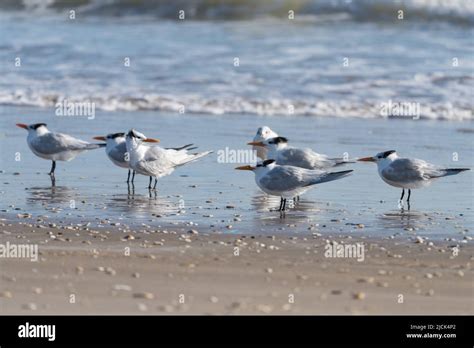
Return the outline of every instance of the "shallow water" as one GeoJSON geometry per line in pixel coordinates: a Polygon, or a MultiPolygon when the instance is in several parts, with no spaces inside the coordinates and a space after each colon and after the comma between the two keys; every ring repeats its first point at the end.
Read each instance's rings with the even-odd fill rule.
{"type": "Polygon", "coordinates": [[[399,233],[410,236],[415,233],[433,238],[448,238],[462,239],[461,231],[473,229],[473,171],[441,179],[428,188],[413,191],[411,210],[400,213],[398,207],[399,189],[388,186],[378,176],[375,164],[356,163],[345,167],[354,169],[353,175],[338,181],[320,185],[302,196],[302,200],[282,218],[278,212],[269,211],[279,207],[279,199],[262,194],[255,185],[253,173],[233,170],[242,163],[218,163],[218,151],[225,149],[247,149],[246,143],[252,139],[258,126],[265,125],[288,137],[294,146],[307,146],[327,155],[340,156],[346,151],[351,158],[371,155],[383,150],[396,149],[401,156],[421,158],[437,164],[453,167],[474,167],[472,123],[466,123],[395,119],[383,120],[325,118],[245,116],[222,117],[209,115],[170,114],[151,112],[99,112],[94,120],[78,117],[56,117],[53,109],[6,107],[1,110],[0,122],[2,131],[0,139],[1,157],[1,216],[17,220],[16,213],[31,213],[35,217],[45,215],[56,221],[80,223],[90,221],[92,226],[114,223],[171,227],[176,223],[186,223],[192,228],[226,233],[265,234],[292,233],[328,233],[345,235],[388,236],[399,233]],[[14,126],[16,122],[32,123],[45,121],[51,130],[67,133],[86,140],[98,135],[126,130],[134,127],[147,135],[161,139],[161,145],[168,147],[194,143],[202,150],[215,150],[213,154],[199,161],[177,169],[172,175],[159,180],[157,196],[147,191],[148,178],[136,176],[134,191],[125,184],[127,171],[111,164],[102,148],[83,154],[70,162],[59,162],[56,171],[56,187],[52,188],[47,174],[51,163],[33,155],[26,145],[26,132],[14,126]],[[457,153],[458,161],[453,161],[453,153],[457,153]]]}

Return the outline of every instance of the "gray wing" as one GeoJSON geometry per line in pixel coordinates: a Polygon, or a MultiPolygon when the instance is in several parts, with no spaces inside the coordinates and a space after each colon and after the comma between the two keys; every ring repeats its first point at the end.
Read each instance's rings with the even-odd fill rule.
{"type": "Polygon", "coordinates": [[[436,166],[422,160],[416,159],[401,158],[395,160],[386,168],[381,173],[387,180],[402,183],[409,183],[415,181],[426,180],[437,177],[442,176],[443,174],[442,168],[436,166]]]}
{"type": "Polygon", "coordinates": [[[110,158],[118,162],[126,162],[125,157],[125,155],[127,151],[125,142],[122,142],[113,148],[108,154],[110,158]]]}
{"type": "Polygon", "coordinates": [[[306,186],[311,185],[311,183],[319,174],[323,172],[290,166],[277,166],[261,179],[260,182],[263,186],[272,191],[289,191],[306,186]]]}
{"type": "Polygon", "coordinates": [[[313,168],[311,156],[306,150],[295,148],[289,148],[282,151],[278,159],[277,163],[281,165],[288,165],[295,166],[303,168],[311,169],[313,168]]]}
{"type": "Polygon", "coordinates": [[[86,150],[90,148],[96,148],[90,146],[95,145],[84,141],[65,134],[50,132],[52,133],[47,133],[37,138],[32,144],[37,152],[45,154],[53,154],[65,151],[79,151],[86,150]]]}
{"type": "Polygon", "coordinates": [[[278,164],[295,166],[308,169],[320,169],[329,168],[341,163],[338,162],[338,159],[330,159],[325,155],[314,152],[312,149],[307,148],[303,149],[295,148],[289,148],[282,151],[280,156],[278,160],[278,164]]]}

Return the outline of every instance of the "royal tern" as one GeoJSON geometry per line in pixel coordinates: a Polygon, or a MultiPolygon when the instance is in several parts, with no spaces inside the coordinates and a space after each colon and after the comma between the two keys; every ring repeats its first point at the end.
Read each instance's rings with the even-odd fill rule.
{"type": "MultiPolygon", "coordinates": [[[[114,133],[104,136],[97,136],[92,139],[106,141],[106,146],[105,150],[108,157],[114,164],[120,167],[128,169],[127,183],[130,183],[130,176],[132,173],[132,177],[131,181],[133,185],[136,171],[130,169],[129,162],[129,157],[126,146],[126,138],[125,133],[114,133]]],[[[187,148],[188,150],[195,149],[191,147],[194,144],[190,144],[177,148],[170,148],[176,150],[181,150],[187,148]]]]}
{"type": "Polygon", "coordinates": [[[188,153],[187,145],[181,148],[175,149],[171,148],[167,149],[156,146],[146,146],[141,142],[160,142],[152,138],[148,138],[143,134],[132,129],[127,133],[126,140],[127,151],[130,157],[129,160],[130,168],[142,175],[150,176],[149,190],[151,187],[151,177],[155,177],[155,184],[153,189],[156,188],[157,178],[171,174],[175,168],[197,160],[213,152],[207,151],[199,153],[188,153]]]}
{"type": "Polygon", "coordinates": [[[270,159],[275,159],[277,164],[294,166],[309,169],[326,169],[348,163],[354,163],[351,161],[346,160],[343,158],[330,158],[325,155],[317,153],[308,148],[301,149],[299,148],[288,146],[288,139],[284,137],[279,136],[262,141],[250,142],[247,144],[268,149],[267,158],[270,159]]]}
{"type": "Polygon", "coordinates": [[[28,131],[27,140],[28,145],[32,152],[39,157],[52,161],[52,166],[49,174],[51,177],[53,184],[55,183],[55,178],[54,174],[56,166],[56,161],[69,161],[73,159],[82,152],[87,150],[91,150],[106,146],[106,143],[94,144],[78,139],[66,134],[51,132],[48,129],[46,123],[38,123],[29,125],[18,123],[17,126],[28,131]]]}
{"type": "Polygon", "coordinates": [[[234,168],[238,170],[249,170],[255,172],[255,181],[261,190],[268,194],[281,197],[280,206],[279,211],[284,211],[286,206],[287,199],[300,195],[313,187],[314,185],[340,179],[349,175],[353,171],[351,170],[336,172],[329,172],[318,170],[314,170],[285,165],[278,165],[272,158],[254,166],[247,165],[234,168]]]}
{"type": "MultiPolygon", "coordinates": [[[[268,139],[278,137],[278,134],[276,133],[268,127],[267,126],[263,126],[259,128],[258,128],[257,132],[253,140],[253,142],[261,142],[268,139]]],[[[257,157],[263,160],[267,159],[267,153],[268,151],[266,147],[258,146],[254,146],[253,145],[252,150],[256,151],[256,153],[257,157]]]]}
{"type": "Polygon", "coordinates": [[[457,174],[463,171],[471,170],[468,168],[445,168],[432,164],[420,159],[400,158],[394,149],[389,151],[381,152],[372,157],[366,157],[358,159],[358,161],[369,162],[376,162],[378,169],[378,173],[382,180],[394,187],[402,188],[402,193],[399,201],[401,205],[405,193],[405,189],[408,189],[408,193],[407,202],[409,208],[410,204],[411,189],[415,189],[425,187],[431,184],[434,179],[457,174]]]}
{"type": "Polygon", "coordinates": [[[122,168],[127,168],[128,170],[127,183],[130,183],[130,177],[132,171],[132,183],[134,182],[135,172],[130,169],[128,158],[128,155],[126,147],[126,142],[125,133],[114,133],[104,136],[97,136],[92,139],[106,141],[106,146],[105,151],[109,159],[116,165],[122,168]]]}

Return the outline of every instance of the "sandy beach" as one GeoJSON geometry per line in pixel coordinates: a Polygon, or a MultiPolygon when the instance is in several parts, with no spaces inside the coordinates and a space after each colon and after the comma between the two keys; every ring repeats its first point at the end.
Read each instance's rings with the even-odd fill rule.
{"type": "Polygon", "coordinates": [[[167,229],[133,229],[122,226],[94,229],[81,226],[60,226],[46,222],[2,223],[1,243],[22,244],[37,244],[39,248],[38,262],[12,258],[0,259],[1,275],[0,301],[3,314],[271,314],[472,314],[472,264],[474,257],[472,245],[462,245],[458,250],[449,242],[428,242],[418,238],[399,237],[384,239],[354,238],[337,235],[321,235],[315,227],[307,236],[275,235],[264,236],[208,233],[204,230],[178,227],[167,229]],[[350,244],[363,243],[365,250],[363,259],[325,257],[325,246],[329,242],[350,244]]]}

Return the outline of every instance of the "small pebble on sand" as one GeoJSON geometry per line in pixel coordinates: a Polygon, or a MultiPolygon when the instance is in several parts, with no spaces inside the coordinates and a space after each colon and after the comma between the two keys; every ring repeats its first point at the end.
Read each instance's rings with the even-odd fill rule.
{"type": "Polygon", "coordinates": [[[35,311],[37,310],[37,305],[34,303],[27,303],[22,306],[23,309],[35,311]]]}
{"type": "Polygon", "coordinates": [[[141,292],[139,293],[134,293],[133,296],[134,298],[149,299],[149,300],[154,299],[154,294],[149,292],[141,292]]]}
{"type": "Polygon", "coordinates": [[[353,293],[353,298],[357,300],[364,300],[366,298],[366,294],[363,292],[358,292],[354,294],[353,293]]]}
{"type": "Polygon", "coordinates": [[[0,292],[0,298],[12,298],[13,296],[11,292],[9,291],[2,291],[4,292],[0,292]]]}
{"type": "Polygon", "coordinates": [[[211,296],[210,298],[210,302],[213,303],[218,303],[219,299],[215,296],[211,296]]]}

